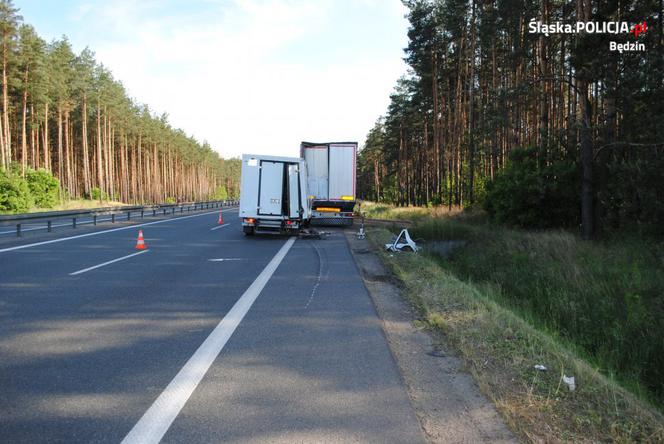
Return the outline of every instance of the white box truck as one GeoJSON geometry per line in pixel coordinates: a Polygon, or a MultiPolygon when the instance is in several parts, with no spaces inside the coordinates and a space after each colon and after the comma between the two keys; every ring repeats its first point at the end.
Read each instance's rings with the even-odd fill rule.
{"type": "Polygon", "coordinates": [[[353,212],[356,201],[356,160],[358,143],[354,142],[330,142],[322,143],[302,142],[300,155],[305,161],[308,173],[307,181],[311,211],[311,224],[352,225],[353,221],[353,212]]]}
{"type": "Polygon", "coordinates": [[[307,176],[306,165],[303,159],[298,158],[244,154],[242,158],[240,198],[240,209],[239,216],[242,221],[243,230],[246,235],[252,235],[257,232],[290,233],[296,234],[303,224],[309,223],[310,211],[307,200],[307,176]]]}

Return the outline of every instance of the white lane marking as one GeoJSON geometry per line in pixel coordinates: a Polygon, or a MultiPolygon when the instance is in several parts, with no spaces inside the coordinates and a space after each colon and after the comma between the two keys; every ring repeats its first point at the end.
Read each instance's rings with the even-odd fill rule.
{"type": "Polygon", "coordinates": [[[210,231],[213,231],[230,225],[230,223],[226,223],[222,225],[220,225],[211,229],[210,231]]]}
{"type": "Polygon", "coordinates": [[[215,258],[213,259],[208,259],[208,261],[214,262],[233,261],[238,261],[245,260],[247,259],[239,258],[215,258]]]}
{"type": "Polygon", "coordinates": [[[227,314],[219,323],[202,344],[136,424],[123,440],[121,444],[139,444],[158,443],[169,429],[172,423],[246,314],[292,246],[295,241],[294,236],[286,242],[227,314]]]}
{"type": "Polygon", "coordinates": [[[119,258],[109,261],[77,271],[69,274],[71,276],[78,275],[107,265],[127,259],[147,252],[150,250],[145,250],[135,253],[119,258]]]}
{"type": "Polygon", "coordinates": [[[217,211],[208,212],[194,215],[185,216],[181,216],[173,218],[151,222],[144,223],[106,230],[96,232],[73,236],[45,241],[35,243],[0,249],[0,253],[17,250],[66,241],[69,240],[87,237],[112,232],[130,229],[168,222],[203,216],[211,214],[217,214],[217,211]]]}

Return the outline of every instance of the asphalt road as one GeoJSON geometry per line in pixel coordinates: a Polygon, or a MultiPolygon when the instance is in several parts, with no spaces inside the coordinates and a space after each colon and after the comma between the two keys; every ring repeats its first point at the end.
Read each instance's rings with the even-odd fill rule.
{"type": "Polygon", "coordinates": [[[372,304],[340,230],[323,240],[289,240],[283,237],[244,237],[235,210],[224,210],[226,226],[217,225],[217,211],[144,223],[142,227],[148,251],[134,255],[138,226],[98,227],[0,243],[0,441],[13,443],[66,442],[339,442],[421,442],[423,435],[372,304]]]}

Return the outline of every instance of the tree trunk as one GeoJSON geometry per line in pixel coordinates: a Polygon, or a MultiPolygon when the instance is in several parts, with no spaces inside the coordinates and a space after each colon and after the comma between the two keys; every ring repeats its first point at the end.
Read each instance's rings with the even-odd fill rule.
{"type": "Polygon", "coordinates": [[[25,178],[25,173],[27,166],[27,131],[26,127],[27,117],[27,102],[28,92],[27,88],[28,74],[27,68],[24,75],[24,88],[22,100],[22,131],[21,158],[22,174],[25,178]]]}
{"type": "Polygon", "coordinates": [[[52,172],[51,163],[50,152],[49,133],[48,124],[49,108],[48,103],[45,103],[44,117],[43,140],[44,162],[44,167],[50,172],[52,172]]]}
{"type": "Polygon", "coordinates": [[[82,138],[83,160],[84,191],[87,196],[91,197],[91,175],[89,159],[90,160],[88,141],[87,126],[87,96],[84,91],[82,99],[82,138]]]}

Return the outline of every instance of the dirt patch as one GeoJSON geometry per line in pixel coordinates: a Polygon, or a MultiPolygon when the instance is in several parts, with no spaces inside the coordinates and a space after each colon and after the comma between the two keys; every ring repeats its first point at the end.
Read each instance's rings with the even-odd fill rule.
{"type": "Polygon", "coordinates": [[[382,322],[388,342],[406,384],[411,402],[429,441],[433,443],[463,443],[494,442],[513,443],[517,441],[498,414],[493,404],[483,396],[469,373],[465,371],[461,361],[445,343],[443,337],[416,328],[414,324],[417,320],[414,310],[406,304],[396,280],[385,268],[380,260],[370,249],[367,240],[358,240],[353,232],[346,230],[345,235],[356,263],[382,322]]]}

